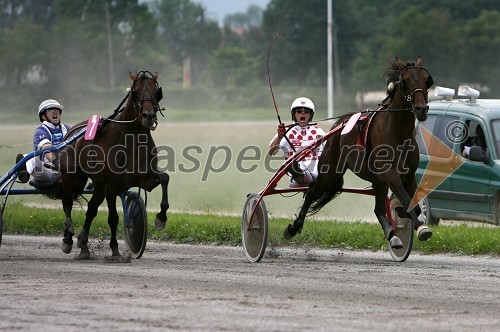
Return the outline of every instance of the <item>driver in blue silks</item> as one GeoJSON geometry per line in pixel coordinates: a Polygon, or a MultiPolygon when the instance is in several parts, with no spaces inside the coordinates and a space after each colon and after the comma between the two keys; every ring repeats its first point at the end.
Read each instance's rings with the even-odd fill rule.
{"type": "MultiPolygon", "coordinates": [[[[61,124],[61,118],[63,107],[59,102],[53,99],[47,99],[40,104],[38,110],[38,115],[39,119],[42,124],[36,128],[33,138],[34,148],[35,151],[47,148],[51,146],[56,145],[62,142],[64,137],[70,128],[67,124],[61,124]]],[[[59,181],[61,174],[57,169],[58,167],[58,151],[54,151],[31,159],[24,165],[20,168],[18,178],[19,182],[24,183],[28,182],[31,174],[35,183],[39,185],[48,186],[55,184],[59,181]]],[[[25,156],[18,154],[16,158],[16,164],[25,156]]]]}

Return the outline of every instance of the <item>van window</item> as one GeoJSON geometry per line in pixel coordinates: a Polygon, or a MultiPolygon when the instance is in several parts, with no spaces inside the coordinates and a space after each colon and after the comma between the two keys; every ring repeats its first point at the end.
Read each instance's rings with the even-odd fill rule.
{"type": "Polygon", "coordinates": [[[500,119],[497,119],[491,122],[491,123],[493,135],[495,146],[496,156],[500,156],[500,119]]]}
{"type": "MultiPolygon", "coordinates": [[[[459,121],[459,117],[446,115],[429,115],[425,122],[420,122],[417,124],[423,126],[431,132],[435,138],[439,139],[443,143],[452,151],[454,143],[463,136],[463,125],[459,121]]],[[[433,151],[433,155],[445,158],[450,158],[450,152],[438,148],[426,147],[421,136],[420,130],[417,130],[416,135],[416,139],[419,149],[419,153],[429,155],[429,150],[433,151]]]]}
{"type": "Polygon", "coordinates": [[[484,130],[481,124],[474,120],[466,120],[466,129],[464,132],[464,138],[462,141],[461,150],[464,150],[465,147],[479,146],[486,152],[488,149],[484,132],[484,130]]]}
{"type": "Polygon", "coordinates": [[[463,123],[460,122],[458,116],[445,115],[445,116],[440,116],[432,134],[437,138],[449,148],[452,149],[455,142],[459,142],[463,140],[464,134],[464,130],[463,123]]]}
{"type": "Polygon", "coordinates": [[[427,150],[424,143],[420,130],[418,128],[420,126],[424,126],[428,131],[433,132],[438,116],[436,115],[428,115],[427,119],[423,122],[419,122],[416,124],[417,128],[416,132],[416,140],[419,150],[420,154],[428,154],[427,150]]]}

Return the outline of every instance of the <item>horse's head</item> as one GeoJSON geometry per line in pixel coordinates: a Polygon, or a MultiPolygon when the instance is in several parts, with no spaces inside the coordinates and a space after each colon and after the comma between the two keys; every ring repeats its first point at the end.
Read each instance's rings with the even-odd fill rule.
{"type": "Polygon", "coordinates": [[[419,56],[416,61],[416,63],[407,63],[398,58],[392,63],[396,77],[392,81],[390,75],[386,75],[389,77],[388,88],[391,99],[394,99],[397,92],[395,89],[397,86],[408,107],[419,121],[425,121],[427,117],[428,105],[428,89],[433,85],[433,81],[432,77],[424,67],[423,69],[423,59],[419,56]]]}
{"type": "Polygon", "coordinates": [[[130,77],[133,81],[131,89],[131,99],[139,120],[144,127],[151,130],[155,130],[157,123],[157,113],[160,109],[159,102],[162,98],[162,88],[158,85],[157,80],[158,74],[147,71],[141,71],[137,73],[130,72],[130,77]]]}

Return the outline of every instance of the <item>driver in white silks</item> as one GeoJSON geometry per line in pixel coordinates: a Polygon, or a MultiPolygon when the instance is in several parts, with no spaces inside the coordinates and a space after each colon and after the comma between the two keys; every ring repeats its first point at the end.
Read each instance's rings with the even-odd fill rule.
{"type": "MultiPolygon", "coordinates": [[[[281,149],[284,153],[285,160],[295,154],[299,150],[312,144],[315,140],[320,139],[325,135],[324,131],[316,125],[310,125],[314,115],[315,108],[313,103],[309,98],[299,97],[292,102],[291,109],[291,114],[294,125],[287,130],[284,124],[278,125],[277,133],[272,139],[269,145],[269,154],[274,155],[281,149]]],[[[302,160],[298,162],[294,162],[288,172],[290,175],[290,187],[307,186],[317,178],[318,174],[318,161],[326,142],[324,142],[310,153],[302,160]]]]}

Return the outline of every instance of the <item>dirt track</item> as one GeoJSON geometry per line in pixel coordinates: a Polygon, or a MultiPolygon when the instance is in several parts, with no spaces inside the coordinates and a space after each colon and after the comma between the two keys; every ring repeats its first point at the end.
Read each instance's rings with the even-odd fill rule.
{"type": "Polygon", "coordinates": [[[106,244],[95,241],[91,242],[95,259],[88,261],[75,260],[76,250],[67,256],[59,250],[60,239],[4,236],[0,250],[0,330],[45,331],[106,331],[117,330],[138,331],[193,330],[214,331],[295,331],[299,330],[374,331],[500,331],[500,258],[462,257],[441,255],[425,256],[412,254],[406,263],[394,263],[388,253],[357,252],[334,250],[301,250],[269,248],[262,262],[257,264],[247,263],[241,247],[221,247],[149,243],[143,257],[128,264],[109,263],[104,257],[110,253],[106,244]]]}

